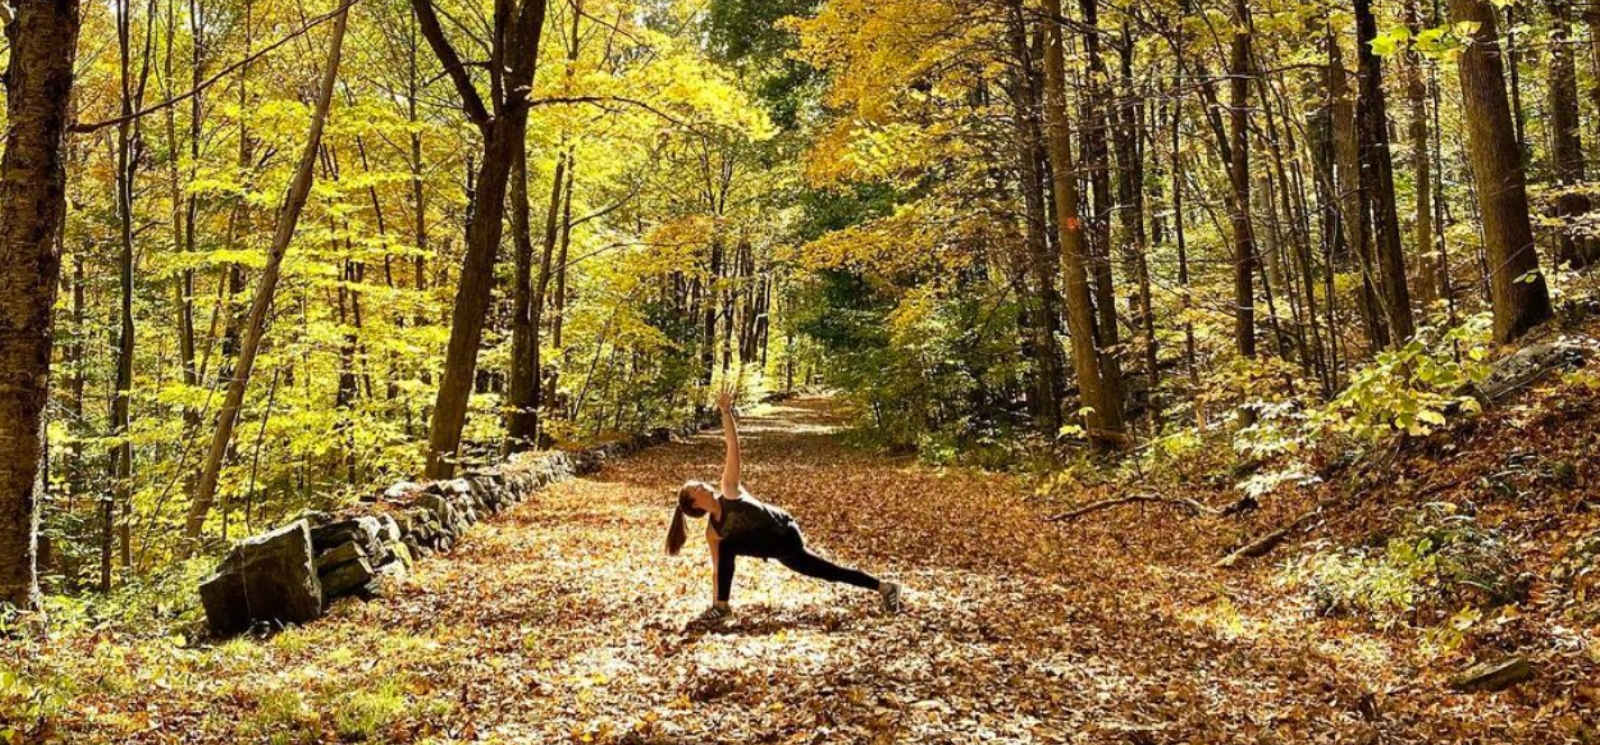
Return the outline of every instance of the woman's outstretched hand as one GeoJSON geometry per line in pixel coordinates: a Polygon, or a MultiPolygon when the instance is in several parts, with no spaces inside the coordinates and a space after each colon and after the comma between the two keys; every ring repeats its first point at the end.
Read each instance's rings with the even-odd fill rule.
{"type": "Polygon", "coordinates": [[[736,396],[734,387],[731,384],[722,386],[717,396],[717,406],[720,411],[731,413],[734,401],[736,396]]]}

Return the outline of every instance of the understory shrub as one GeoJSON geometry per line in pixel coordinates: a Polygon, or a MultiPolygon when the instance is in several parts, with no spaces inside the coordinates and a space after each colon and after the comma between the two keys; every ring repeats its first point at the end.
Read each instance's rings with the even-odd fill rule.
{"type": "Polygon", "coordinates": [[[1291,564],[1286,571],[1288,581],[1306,590],[1318,614],[1362,617],[1385,629],[1401,623],[1421,626],[1436,624],[1463,609],[1491,608],[1524,600],[1528,587],[1527,576],[1518,572],[1520,558],[1508,537],[1495,528],[1480,525],[1471,512],[1451,503],[1433,503],[1397,519],[1398,527],[1391,535],[1375,537],[1365,545],[1348,548],[1324,548],[1291,564]]]}
{"type": "Polygon", "coordinates": [[[1478,314],[1453,327],[1424,326],[1402,347],[1379,352],[1372,362],[1353,371],[1346,386],[1327,403],[1317,403],[1306,394],[1247,403],[1254,422],[1239,431],[1233,449],[1250,465],[1250,476],[1237,485],[1251,497],[1262,497],[1283,486],[1316,483],[1317,463],[1353,459],[1396,436],[1422,437],[1447,427],[1455,420],[1482,412],[1472,387],[1487,377],[1491,319],[1487,314],[1478,314]]]}

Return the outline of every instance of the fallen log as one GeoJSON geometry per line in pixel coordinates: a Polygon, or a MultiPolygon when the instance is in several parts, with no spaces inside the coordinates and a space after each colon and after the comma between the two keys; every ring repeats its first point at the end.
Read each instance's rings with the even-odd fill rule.
{"type": "Polygon", "coordinates": [[[1137,494],[1103,500],[1051,516],[1045,519],[1049,522],[1069,521],[1090,513],[1120,505],[1139,502],[1146,503],[1162,503],[1171,504],[1182,508],[1194,515],[1218,515],[1219,511],[1194,499],[1185,497],[1169,497],[1152,494],[1137,494]]]}
{"type": "Polygon", "coordinates": [[[1260,557],[1270,552],[1290,536],[1299,531],[1338,500],[1327,500],[1300,515],[1288,524],[1270,531],[1250,541],[1213,564],[1215,568],[1231,568],[1243,559],[1260,557]]]}
{"type": "Polygon", "coordinates": [[[1463,692],[1493,692],[1502,690],[1535,677],[1535,671],[1527,659],[1519,656],[1480,663],[1451,678],[1447,684],[1450,689],[1463,692]]]}

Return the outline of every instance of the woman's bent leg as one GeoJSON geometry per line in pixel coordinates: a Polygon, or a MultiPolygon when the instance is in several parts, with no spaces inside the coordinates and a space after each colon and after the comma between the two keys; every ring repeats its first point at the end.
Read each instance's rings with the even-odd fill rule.
{"type": "Polygon", "coordinates": [[[780,563],[792,570],[808,576],[832,582],[844,583],[870,590],[879,590],[880,582],[875,578],[858,570],[839,566],[812,552],[807,548],[802,548],[799,553],[777,559],[780,563]]]}

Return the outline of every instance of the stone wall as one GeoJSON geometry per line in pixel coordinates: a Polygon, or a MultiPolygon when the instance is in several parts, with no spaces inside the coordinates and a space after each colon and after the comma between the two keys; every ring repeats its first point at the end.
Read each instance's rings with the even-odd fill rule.
{"type": "Polygon", "coordinates": [[[467,471],[461,478],[424,484],[400,482],[337,513],[311,513],[274,530],[239,541],[199,590],[210,628],[219,635],[235,634],[260,625],[302,624],[319,618],[333,600],[349,595],[371,600],[383,596],[406,576],[413,562],[449,550],[476,523],[520,503],[551,484],[599,471],[606,463],[715,425],[714,415],[675,429],[659,428],[626,439],[579,450],[519,454],[496,466],[467,471]]]}

